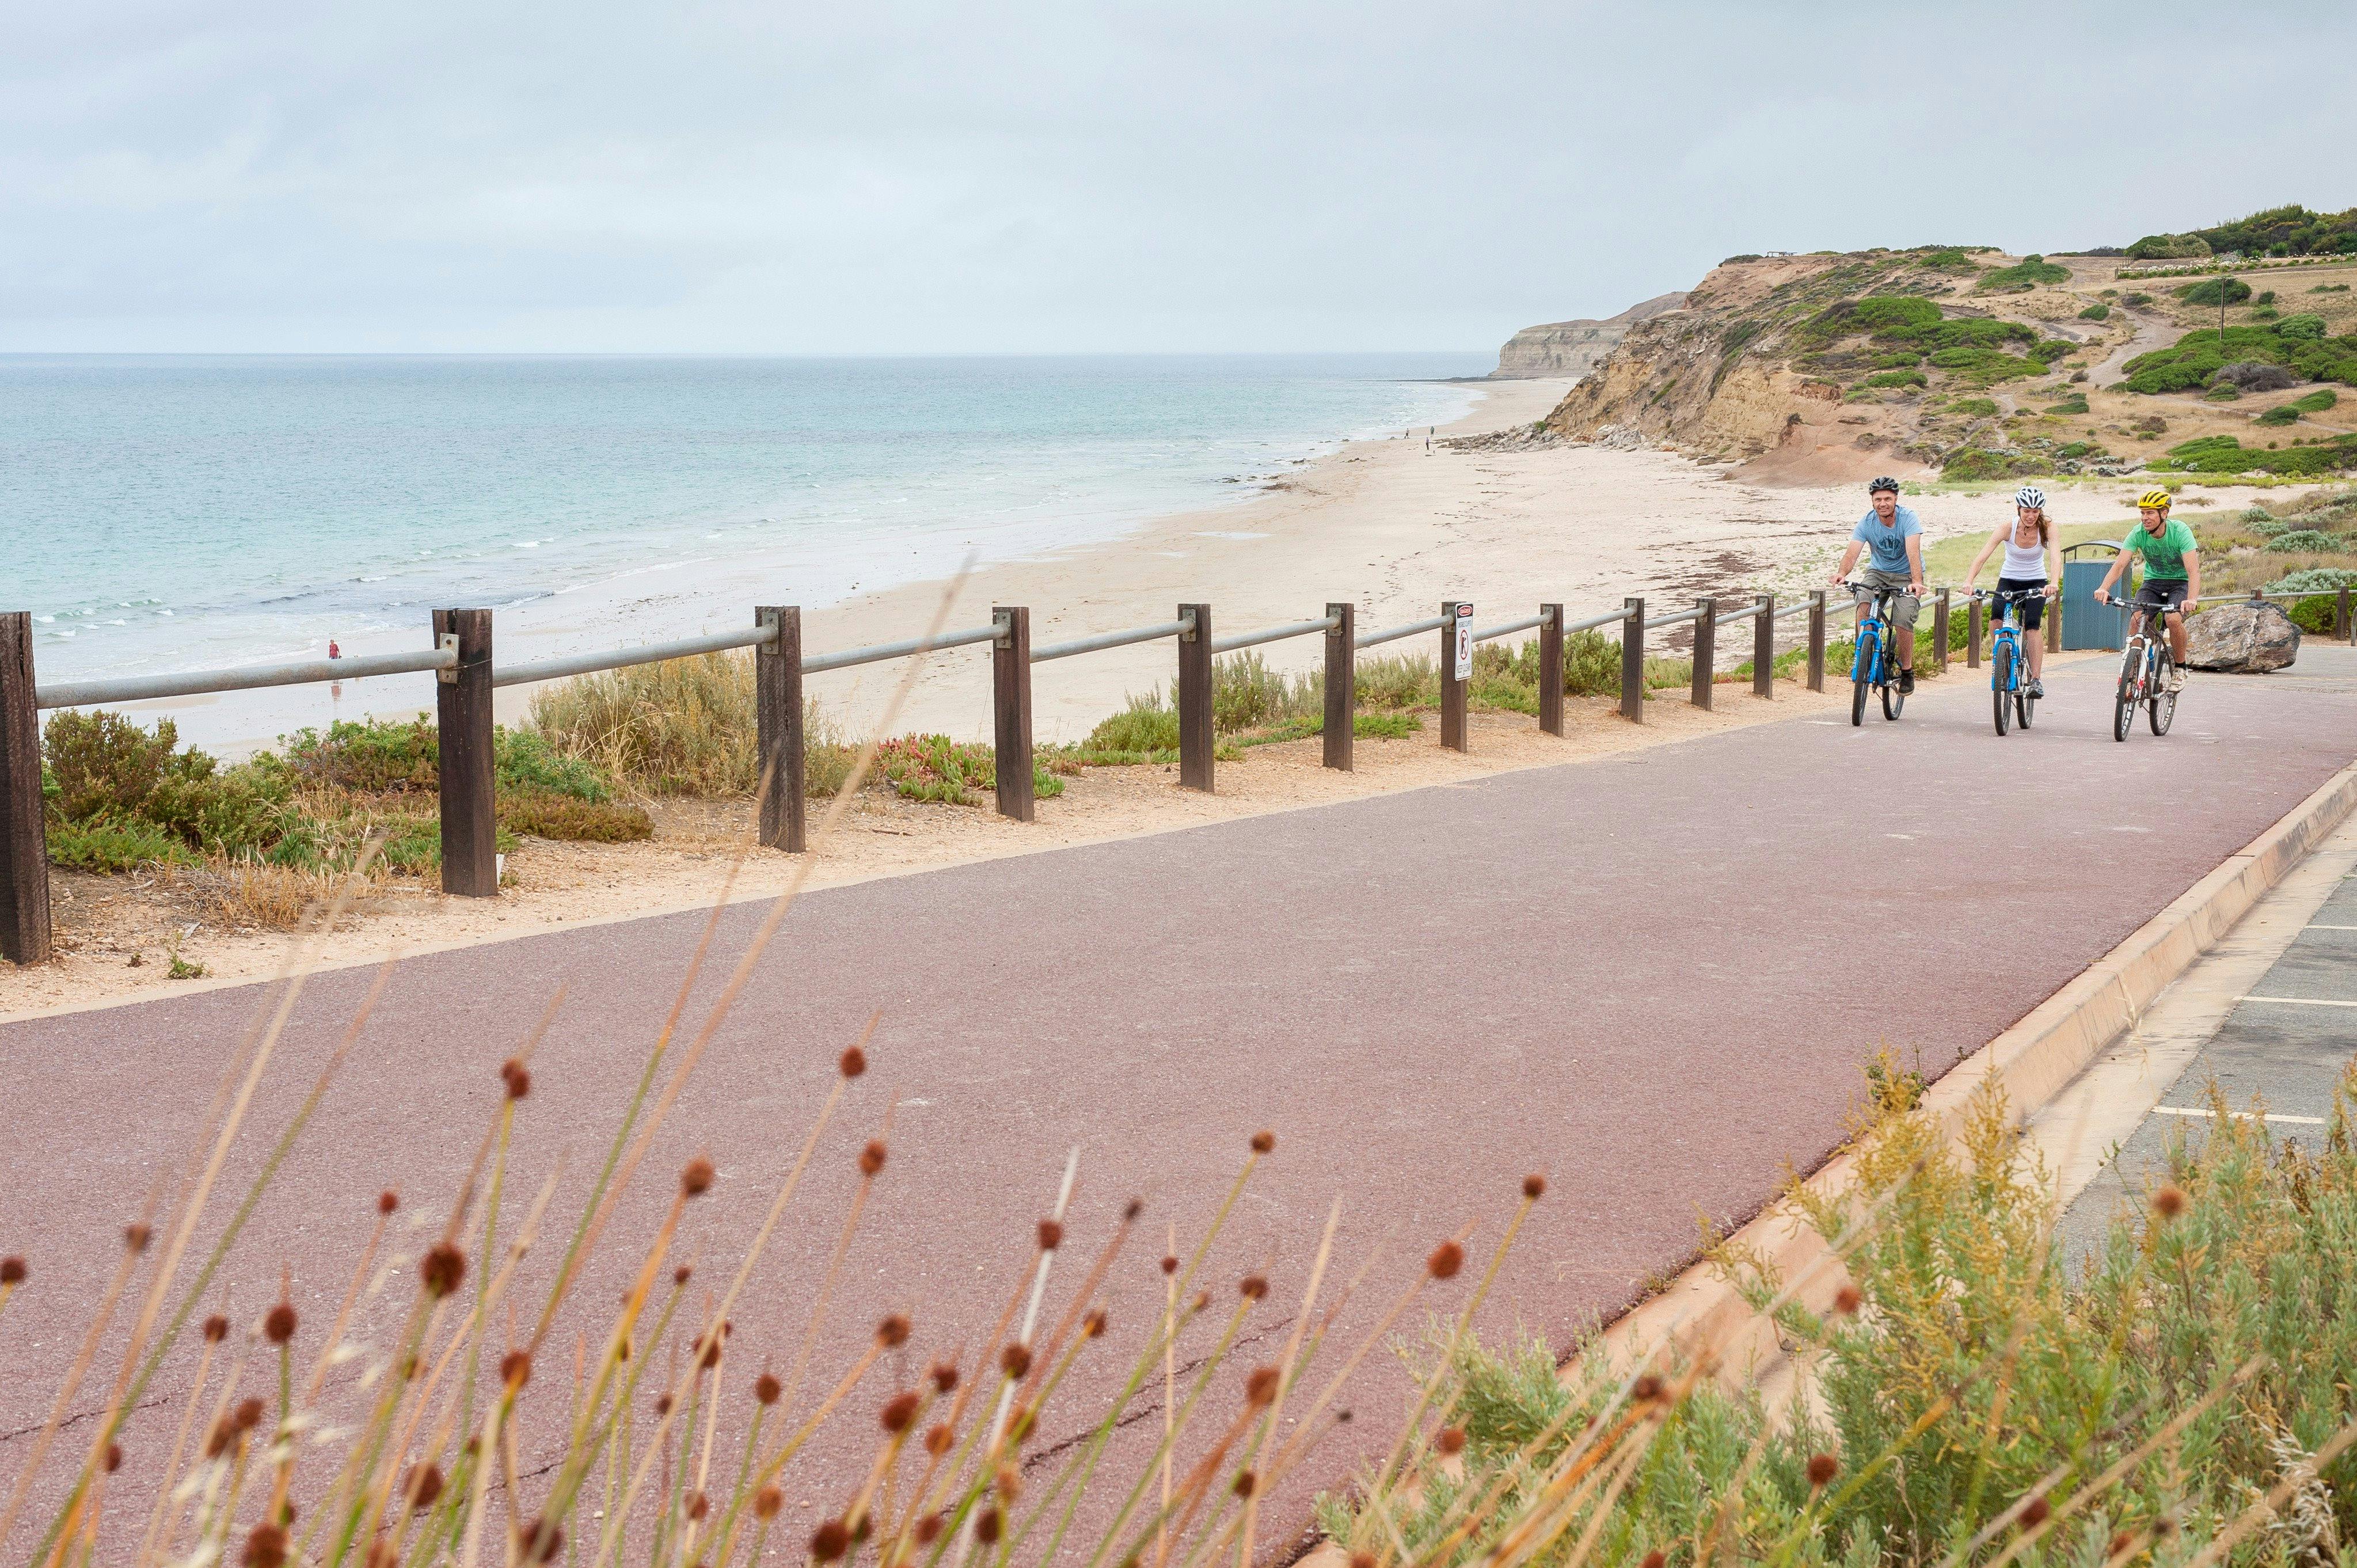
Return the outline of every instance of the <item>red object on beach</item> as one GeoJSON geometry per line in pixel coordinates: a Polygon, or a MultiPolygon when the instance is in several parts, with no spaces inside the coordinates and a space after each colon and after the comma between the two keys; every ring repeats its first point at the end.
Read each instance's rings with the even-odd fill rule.
{"type": "Polygon", "coordinates": [[[330,639],[328,650],[328,657],[332,660],[340,658],[339,647],[334,639],[330,639]]]}

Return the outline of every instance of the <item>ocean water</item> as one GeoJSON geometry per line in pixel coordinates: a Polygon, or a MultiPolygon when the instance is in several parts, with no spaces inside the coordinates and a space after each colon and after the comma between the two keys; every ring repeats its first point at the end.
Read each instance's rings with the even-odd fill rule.
{"type": "MultiPolygon", "coordinates": [[[[423,357],[0,357],[0,608],[31,610],[43,679],[207,668],[320,655],[331,637],[350,652],[419,646],[433,607],[487,604],[500,611],[500,647],[543,654],[689,633],[741,618],[748,579],[774,601],[822,606],[857,591],[945,575],[970,554],[989,562],[1116,536],[1148,518],[1252,494],[1258,482],[1347,438],[1456,418],[1472,395],[1439,378],[1481,374],[1487,355],[891,360],[423,357]]],[[[195,705],[178,716],[188,739],[310,715],[299,693],[195,705]]]]}

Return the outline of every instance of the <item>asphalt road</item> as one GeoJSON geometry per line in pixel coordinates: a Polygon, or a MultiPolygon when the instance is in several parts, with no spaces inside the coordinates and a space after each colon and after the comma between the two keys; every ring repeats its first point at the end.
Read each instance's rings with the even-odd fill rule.
{"type": "MultiPolygon", "coordinates": [[[[853,1154],[891,1109],[891,1160],[850,1253],[818,1365],[840,1366],[884,1309],[915,1313],[910,1365],[987,1335],[1072,1146],[1081,1149],[1072,1247],[1090,1248],[1135,1193],[1151,1239],[1111,1279],[1115,1345],[1158,1308],[1160,1238],[1199,1234],[1258,1128],[1279,1138],[1212,1264],[1221,1285],[1264,1268],[1275,1286],[1254,1331],[1281,1337],[1329,1201],[1343,1197],[1337,1279],[1375,1263],[1335,1337],[1345,1343],[1441,1237],[1467,1232],[1477,1257],[1496,1235],[1526,1171],[1553,1181],[1483,1316],[1493,1338],[1523,1326],[1560,1346],[1693,1252],[1698,1218],[1738,1223],[1837,1144],[1877,1049],[1935,1076],[2017,1019],[2357,756],[2357,693],[2338,683],[2196,678],[2169,737],[2111,741],[2106,669],[2058,668],[2034,731],[1997,739],[1974,675],[1926,684],[1899,724],[1797,719],[1575,765],[829,890],[795,908],[683,1098],[635,1197],[576,1300],[600,1320],[688,1155],[708,1151],[721,1174],[681,1238],[713,1280],[739,1251],[802,1141],[839,1050],[879,1011],[870,1071],[735,1318],[737,1363],[791,1362],[854,1180],[853,1154]]],[[[237,1253],[231,1307],[258,1313],[288,1265],[307,1325],[329,1318],[381,1187],[399,1187],[414,1215],[446,1202],[496,1102],[497,1068],[563,987],[520,1123],[508,1214],[554,1174],[560,1217],[577,1200],[676,987],[701,918],[662,916],[407,961],[237,1253]]],[[[34,1423],[143,1194],[180,1162],[256,996],[244,988],[6,1026],[4,1251],[27,1253],[36,1272],[0,1337],[0,1434],[34,1423]]],[[[339,1036],[370,976],[345,971],[313,980],[253,1123],[274,1131],[339,1036]]],[[[827,1507],[870,1447],[864,1414],[837,1444],[819,1444],[789,1497],[827,1507]]],[[[761,917],[730,910],[693,1018],[761,917]]],[[[1109,1373],[1084,1372],[1047,1430],[1068,1432],[1099,1406],[1109,1373]]],[[[1361,1380],[1369,1440],[1393,1424],[1397,1372],[1361,1380]]],[[[239,1192],[266,1143],[256,1130],[235,1151],[227,1189],[239,1192]]],[[[1356,1452],[1341,1441],[1322,1449],[1311,1478],[1340,1477],[1356,1452]]]]}

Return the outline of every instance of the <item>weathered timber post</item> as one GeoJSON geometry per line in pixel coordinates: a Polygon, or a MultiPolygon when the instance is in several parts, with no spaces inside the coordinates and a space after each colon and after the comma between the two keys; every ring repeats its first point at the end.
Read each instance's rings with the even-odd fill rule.
{"type": "Polygon", "coordinates": [[[1968,601],[1967,613],[1968,643],[1966,669],[1978,669],[1981,663],[1982,623],[1982,601],[1975,597],[1968,601]]]}
{"type": "Polygon", "coordinates": [[[805,757],[806,739],[802,675],[800,607],[759,607],[755,612],[757,625],[776,628],[777,637],[755,650],[758,751],[764,788],[760,802],[759,843],[766,847],[801,854],[806,847],[805,757]]]}
{"type": "Polygon", "coordinates": [[[1457,659],[1460,634],[1469,638],[1471,606],[1461,600],[1444,601],[1441,607],[1439,686],[1441,701],[1440,746],[1465,754],[1469,749],[1467,728],[1469,681],[1458,674],[1457,659]]]}
{"type": "Polygon", "coordinates": [[[30,612],[0,613],[0,956],[20,965],[46,961],[52,954],[52,936],[42,789],[40,727],[36,695],[30,612]]]}
{"type": "Polygon", "coordinates": [[[1325,633],[1323,767],[1344,771],[1352,771],[1355,720],[1355,663],[1354,604],[1344,602],[1328,603],[1325,613],[1337,623],[1325,633]]]}
{"type": "Polygon", "coordinates": [[[1774,666],[1774,595],[1760,595],[1754,625],[1753,675],[1753,694],[1757,697],[1772,700],[1774,666]]]}
{"type": "Polygon", "coordinates": [[[2343,586],[2337,590],[2335,619],[2336,636],[2357,644],[2357,620],[2352,620],[2352,591],[2349,587],[2343,586]]]}
{"type": "Polygon", "coordinates": [[[1539,650],[1539,727],[1544,734],[1559,736],[1564,734],[1565,656],[1564,609],[1561,604],[1544,604],[1540,607],[1539,650]]]}
{"type": "Polygon", "coordinates": [[[1642,723],[1644,697],[1643,645],[1644,634],[1644,600],[1641,597],[1628,597],[1624,599],[1625,617],[1623,620],[1620,715],[1632,722],[1642,723]]]}
{"type": "Polygon", "coordinates": [[[1812,591],[1808,624],[1807,685],[1809,690],[1821,693],[1824,690],[1827,608],[1826,590],[1812,591]]]}
{"type": "Polygon", "coordinates": [[[2045,618],[2045,647],[2048,653],[2060,652],[2061,646],[2062,599],[2059,597],[2050,601],[2045,618]]]}
{"type": "Polygon", "coordinates": [[[1032,754],[1030,649],[1028,607],[993,607],[995,634],[993,644],[996,801],[998,813],[1021,822],[1034,821],[1034,785],[1032,754]]]}
{"type": "Polygon", "coordinates": [[[1950,613],[1950,589],[1943,586],[1936,593],[1934,621],[1935,666],[1943,674],[1949,661],[1950,613]]]}
{"type": "Polygon", "coordinates": [[[436,640],[457,637],[457,664],[437,671],[437,717],[442,890],[449,896],[495,897],[499,887],[492,687],[493,611],[479,608],[436,611],[432,620],[436,640]]]}
{"type": "Polygon", "coordinates": [[[1717,613],[1714,599],[1706,597],[1698,602],[1699,613],[1695,620],[1695,635],[1690,700],[1693,705],[1706,711],[1712,708],[1717,613]]]}
{"type": "Polygon", "coordinates": [[[1213,663],[1211,607],[1206,604],[1188,604],[1178,607],[1178,619],[1192,621],[1192,627],[1178,635],[1177,702],[1180,748],[1179,780],[1181,788],[1209,792],[1214,791],[1214,761],[1213,663]]]}

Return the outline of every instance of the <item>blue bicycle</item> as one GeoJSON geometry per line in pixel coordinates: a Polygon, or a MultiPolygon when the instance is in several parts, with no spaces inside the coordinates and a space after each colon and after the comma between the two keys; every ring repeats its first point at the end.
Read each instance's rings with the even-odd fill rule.
{"type": "Polygon", "coordinates": [[[2015,717],[2025,731],[2031,727],[2036,699],[2032,693],[2017,609],[2021,601],[2042,596],[2042,592],[1993,591],[1975,590],[1971,596],[1992,606],[1992,684],[1995,728],[1999,736],[2007,735],[2015,717]]]}
{"type": "Polygon", "coordinates": [[[1860,621],[1852,657],[1853,695],[1852,725],[1862,725],[1869,689],[1879,691],[1881,709],[1887,720],[1896,721],[1904,708],[1905,695],[1898,687],[1898,673],[1889,654],[1889,602],[1898,590],[1877,589],[1853,581],[1841,585],[1862,601],[1869,593],[1872,596],[1871,607],[1860,621]]]}

